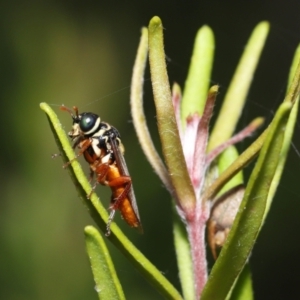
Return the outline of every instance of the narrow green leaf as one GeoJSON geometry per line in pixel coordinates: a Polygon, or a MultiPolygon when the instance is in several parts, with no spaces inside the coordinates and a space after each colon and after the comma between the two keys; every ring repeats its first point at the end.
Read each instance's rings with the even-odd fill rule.
{"type": "MultiPolygon", "coordinates": [[[[239,155],[238,152],[234,146],[230,146],[222,153],[220,155],[218,159],[218,166],[219,174],[221,174],[237,159],[239,155]]],[[[219,193],[220,194],[224,193],[234,187],[238,185],[243,183],[243,175],[242,171],[239,171],[233,178],[227,182],[219,193]]]]}
{"type": "Polygon", "coordinates": [[[244,268],[239,277],[236,284],[235,285],[233,292],[229,299],[232,300],[252,300],[254,299],[252,283],[251,272],[250,268],[248,263],[247,263],[244,268]]]}
{"type": "Polygon", "coordinates": [[[136,57],[134,65],[131,83],[131,92],[130,99],[131,113],[135,130],[144,153],[154,170],[168,190],[172,192],[172,187],[168,173],[166,168],[155,147],[153,142],[149,131],[147,126],[146,119],[143,107],[143,91],[144,75],[146,66],[148,51],[148,28],[142,28],[142,33],[136,57]]]}
{"type": "Polygon", "coordinates": [[[101,236],[97,229],[92,226],[86,226],[85,229],[85,234],[86,246],[93,273],[94,279],[96,284],[95,289],[98,294],[99,299],[108,300],[114,299],[118,300],[125,299],[123,291],[115,270],[112,260],[109,254],[109,251],[105,244],[105,242],[101,236]]]}
{"type": "Polygon", "coordinates": [[[251,146],[246,149],[224,172],[206,189],[202,196],[204,202],[215,197],[219,191],[223,188],[225,184],[247,165],[257,156],[263,145],[265,141],[268,132],[267,128],[251,145],[251,146]]]}
{"type": "Polygon", "coordinates": [[[213,149],[227,140],[231,137],[235,129],[237,123],[242,112],[251,82],[263,48],[269,29],[269,24],[266,22],[261,22],[256,26],[246,46],[244,51],[229,87],[222,105],[222,107],[212,131],[209,142],[208,151],[213,149]]]}
{"type": "MultiPolygon", "coordinates": [[[[182,299],[181,295],[174,287],[162,274],[128,239],[114,222],[111,225],[111,234],[108,238],[127,258],[136,268],[156,289],[160,293],[167,298],[172,299],[182,299]]],[[[106,224],[108,220],[108,215],[106,210],[101,203],[98,197],[93,193],[90,200],[85,196],[91,192],[91,187],[78,161],[74,160],[68,168],[70,172],[72,180],[79,194],[79,198],[83,201],[92,217],[95,222],[103,232],[106,232],[106,224]]],[[[41,103],[40,106],[47,116],[53,133],[58,146],[61,152],[64,162],[68,162],[76,156],[68,140],[68,138],[63,128],[54,111],[45,103],[41,103]]]]}
{"type": "MultiPolygon", "coordinates": [[[[79,197],[82,201],[87,207],[89,211],[92,216],[96,221],[98,225],[104,233],[106,230],[106,223],[108,219],[108,215],[106,210],[99,199],[95,193],[91,194],[91,199],[87,199],[87,195],[90,194],[92,188],[87,179],[78,161],[74,160],[67,168],[71,177],[71,178],[77,189],[79,194],[79,197]]],[[[62,125],[54,112],[49,105],[45,103],[41,103],[40,106],[42,110],[46,113],[48,120],[56,142],[63,159],[65,163],[75,158],[75,154],[70,144],[69,139],[64,130],[62,125]]]]}
{"type": "MultiPolygon", "coordinates": [[[[291,70],[290,81],[293,75],[294,77],[293,83],[286,98],[285,97],[285,102],[294,103],[294,105],[291,112],[285,129],[284,138],[281,151],[279,158],[278,163],[270,188],[266,202],[266,206],[263,221],[265,218],[268,212],[277,187],[279,183],[289,148],[294,127],[297,117],[297,112],[299,99],[297,99],[299,92],[300,68],[298,64],[300,57],[300,48],[297,49],[293,64],[291,70]],[[298,67],[296,71],[296,66],[298,67]]],[[[251,273],[247,274],[249,268],[243,270],[243,276],[249,279],[246,281],[239,279],[233,291],[234,297],[233,299],[253,299],[253,293],[251,290],[251,278],[250,274],[251,273]],[[247,297],[245,296],[238,298],[238,294],[244,295],[248,295],[247,297]]],[[[267,134],[264,132],[255,143],[260,140],[260,144],[265,140],[261,138],[267,134]]],[[[244,152],[249,152],[252,147],[250,147],[244,152]]],[[[229,169],[237,168],[237,166],[231,166],[229,169]]],[[[261,226],[263,224],[262,220],[261,226]]]]}
{"type": "MultiPolygon", "coordinates": [[[[249,300],[253,299],[252,281],[249,263],[246,264],[242,272],[237,279],[232,289],[232,293],[227,298],[231,300],[242,300],[246,299],[249,300]]],[[[238,152],[234,146],[231,146],[224,151],[219,157],[218,162],[219,172],[221,173],[237,159],[239,155],[238,152]]],[[[243,175],[242,171],[238,172],[233,178],[226,183],[219,194],[221,194],[238,185],[244,183],[243,175]]]]}
{"type": "Polygon", "coordinates": [[[300,45],[298,45],[298,47],[296,49],[291,66],[289,74],[288,83],[288,89],[290,88],[297,73],[297,70],[299,66],[300,60],[300,45]]]}
{"type": "Polygon", "coordinates": [[[206,100],[210,82],[210,79],[213,62],[214,51],[215,47],[214,42],[214,36],[212,30],[207,26],[203,26],[198,30],[195,41],[188,74],[187,81],[186,79],[184,90],[181,108],[181,112],[182,122],[184,126],[186,118],[191,114],[193,114],[196,112],[200,115],[202,115],[206,100]]]}
{"type": "Polygon", "coordinates": [[[190,246],[187,235],[186,229],[174,206],[173,209],[173,228],[174,240],[176,255],[180,281],[183,294],[185,300],[195,300],[195,294],[193,274],[193,262],[192,262],[190,246]]]}
{"type": "Polygon", "coordinates": [[[156,109],[159,134],[162,145],[164,158],[170,175],[173,187],[176,192],[175,199],[180,199],[180,205],[184,207],[183,210],[190,211],[195,207],[196,198],[187,169],[180,140],[173,106],[171,96],[171,92],[167,73],[163,41],[163,28],[162,23],[159,17],[154,17],[150,20],[149,27],[149,54],[151,78],[156,109]]]}
{"type": "Polygon", "coordinates": [[[268,194],[270,190],[270,184],[274,176],[279,160],[284,137],[285,129],[289,114],[292,108],[292,103],[285,102],[279,108],[269,128],[267,137],[262,148],[257,162],[249,180],[245,193],[245,195],[238,214],[223,248],[212,270],[207,283],[204,289],[201,299],[225,299],[230,291],[236,280],[246,263],[259,232],[262,225],[267,202],[268,194]]]}
{"type": "Polygon", "coordinates": [[[268,213],[273,199],[280,181],[283,171],[287,157],[289,151],[294,130],[297,119],[299,102],[299,93],[300,71],[300,47],[299,45],[295,53],[290,72],[289,77],[289,89],[285,101],[288,102],[294,103],[286,129],[284,140],[280,157],[280,160],[277,168],[276,173],[272,181],[269,196],[267,203],[267,208],[265,214],[265,219],[268,213]]]}
{"type": "MultiPolygon", "coordinates": [[[[252,300],[253,298],[252,281],[250,268],[247,262],[240,276],[237,279],[232,289],[232,293],[227,298],[231,300],[252,300]]],[[[234,146],[231,146],[224,151],[219,157],[218,162],[219,173],[221,173],[229,167],[239,156],[238,152],[234,146]]],[[[243,172],[241,171],[235,175],[232,179],[227,182],[219,193],[220,195],[224,193],[234,187],[244,182],[243,177],[243,172]]]]}

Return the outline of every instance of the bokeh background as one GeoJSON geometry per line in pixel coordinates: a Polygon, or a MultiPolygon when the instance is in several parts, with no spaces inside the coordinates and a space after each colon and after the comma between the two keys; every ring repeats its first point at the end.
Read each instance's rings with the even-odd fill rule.
{"type": "MultiPolygon", "coordinates": [[[[216,112],[219,107],[246,42],[254,26],[263,19],[271,22],[271,31],[251,88],[246,108],[241,120],[241,126],[248,123],[254,116],[265,116],[269,121],[284,96],[289,67],[300,36],[300,1],[188,1],[47,1],[1,1],[0,18],[0,79],[1,165],[0,169],[1,189],[0,214],[0,299],[97,299],[84,242],[83,227],[93,223],[85,208],[79,200],[67,172],[63,170],[61,158],[51,160],[51,154],[58,151],[44,113],[39,108],[39,102],[52,103],[67,131],[71,128],[70,115],[59,110],[58,105],[77,106],[84,111],[93,111],[120,130],[126,149],[126,158],[134,183],[145,233],[140,236],[117,217],[118,223],[142,252],[179,288],[178,278],[172,238],[171,205],[169,196],[147,162],[140,149],[131,121],[129,103],[129,90],[132,68],[142,26],[146,26],[153,15],[161,16],[165,30],[165,42],[170,82],[176,81],[183,86],[187,72],[195,34],[202,25],[209,24],[215,33],[216,47],[212,81],[221,85],[216,112]]],[[[300,158],[296,151],[291,150],[285,172],[272,208],[250,259],[256,299],[299,299],[300,235],[300,186],[299,182],[300,158]]],[[[108,244],[126,295],[128,299],[162,299],[114,247],[108,244]]],[[[149,123],[158,146],[155,117],[149,80],[145,81],[145,106],[149,123]]],[[[300,152],[300,128],[298,122],[294,139],[294,147],[300,152]]],[[[109,189],[99,187],[98,192],[108,207],[109,189]]],[[[240,144],[240,149],[244,148],[250,141],[240,144]]],[[[251,166],[245,172],[250,173],[251,166]]]]}

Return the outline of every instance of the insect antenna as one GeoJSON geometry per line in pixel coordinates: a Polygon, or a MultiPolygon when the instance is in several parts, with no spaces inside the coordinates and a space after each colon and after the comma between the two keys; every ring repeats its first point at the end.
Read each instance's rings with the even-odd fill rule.
{"type": "Polygon", "coordinates": [[[73,105],[73,109],[75,113],[75,116],[73,113],[71,109],[63,105],[59,107],[61,108],[60,109],[63,111],[67,111],[71,116],[74,121],[77,120],[78,120],[79,116],[78,107],[74,106],[73,105]]]}

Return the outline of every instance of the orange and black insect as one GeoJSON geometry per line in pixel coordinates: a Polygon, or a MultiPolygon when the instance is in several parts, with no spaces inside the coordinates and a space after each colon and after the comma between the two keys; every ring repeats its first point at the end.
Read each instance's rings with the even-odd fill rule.
{"type": "Polygon", "coordinates": [[[135,227],[142,231],[142,227],[135,196],[132,185],[132,181],[124,158],[124,148],[121,141],[120,135],[116,128],[105,122],[102,122],[99,116],[93,113],[87,112],[79,114],[77,107],[73,107],[75,114],[67,107],[62,106],[61,109],[70,113],[73,120],[73,125],[72,129],[68,134],[72,140],[74,150],[77,146],[80,150],[76,158],[82,155],[89,164],[91,172],[90,181],[96,175],[96,181],[91,192],[88,197],[93,193],[98,183],[105,185],[110,187],[112,192],[110,207],[111,212],[108,219],[106,236],[110,234],[110,225],[114,217],[116,210],[119,210],[123,218],[131,227],[135,227]]]}

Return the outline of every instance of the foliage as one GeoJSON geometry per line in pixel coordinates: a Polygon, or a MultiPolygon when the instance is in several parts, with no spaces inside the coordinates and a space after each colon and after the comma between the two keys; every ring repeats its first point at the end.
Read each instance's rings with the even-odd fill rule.
{"type": "MultiPolygon", "coordinates": [[[[111,227],[112,235],[108,238],[132,263],[143,276],[162,294],[169,299],[224,299],[252,299],[251,277],[247,263],[253,247],[266,217],[280,179],[290,143],[297,115],[300,75],[300,67],[295,67],[299,59],[299,50],[296,54],[290,78],[294,78],[291,83],[285,100],[279,107],[272,121],[261,135],[240,156],[236,154],[228,155],[229,147],[253,133],[263,122],[259,117],[243,130],[232,137],[240,115],[269,29],[268,23],[262,22],[253,31],[227,93],[220,114],[210,135],[208,129],[219,86],[208,87],[213,58],[214,40],[212,31],[206,26],[200,29],[197,35],[189,73],[183,94],[177,84],[170,88],[165,59],[163,40],[163,27],[161,21],[157,16],[150,21],[148,29],[143,29],[132,78],[131,98],[132,116],[140,143],[150,163],[174,199],[174,238],[183,296],[127,238],[114,222],[111,227]],[[259,155],[245,190],[244,196],[236,210],[236,216],[224,230],[225,239],[217,245],[213,235],[210,243],[219,255],[209,275],[207,269],[205,239],[206,225],[212,215],[211,209],[219,204],[225,195],[229,195],[226,201],[231,202],[236,190],[236,186],[242,182],[240,171],[259,155]],[[151,139],[142,105],[142,86],[148,51],[154,99],[157,113],[158,128],[164,160],[160,158],[151,139]]],[[[103,287],[98,290],[99,299],[111,299],[111,293],[115,293],[119,299],[125,298],[103,240],[94,229],[90,228],[86,230],[88,253],[94,258],[99,251],[99,259],[91,259],[92,268],[97,284],[103,280],[111,290],[108,294],[102,293],[103,287]],[[105,278],[100,277],[105,273],[105,278]]],[[[93,218],[103,233],[108,217],[107,213],[97,196],[93,194],[90,201],[85,196],[90,193],[91,188],[78,163],[75,159],[69,166],[71,177],[80,194],[82,200],[88,207],[93,218]]],[[[60,123],[55,114],[47,104],[42,103],[41,107],[47,114],[52,130],[65,162],[72,160],[76,156],[60,123]]]]}

